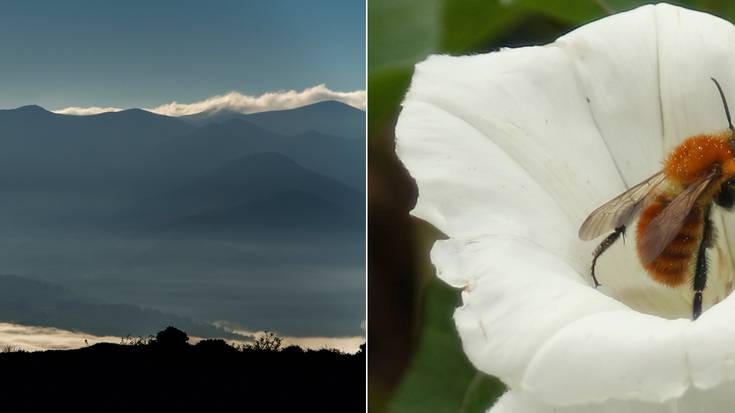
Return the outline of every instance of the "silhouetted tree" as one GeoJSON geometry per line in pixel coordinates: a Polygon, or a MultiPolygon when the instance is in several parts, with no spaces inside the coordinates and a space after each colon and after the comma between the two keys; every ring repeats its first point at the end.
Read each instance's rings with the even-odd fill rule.
{"type": "Polygon", "coordinates": [[[304,349],[298,346],[292,345],[282,349],[281,352],[285,355],[301,355],[304,353],[304,349]]]}
{"type": "Polygon", "coordinates": [[[273,332],[265,331],[264,333],[257,337],[253,343],[245,347],[247,349],[259,351],[274,351],[272,352],[280,351],[282,343],[282,338],[273,332]]]}
{"type": "Polygon", "coordinates": [[[199,342],[194,346],[197,350],[206,352],[212,354],[227,354],[237,352],[237,349],[233,347],[226,342],[222,339],[207,339],[199,342]]]}
{"type": "Polygon", "coordinates": [[[175,348],[182,347],[188,344],[189,339],[188,335],[184,332],[172,326],[168,326],[164,330],[157,333],[155,342],[157,345],[169,348],[175,348]]]}

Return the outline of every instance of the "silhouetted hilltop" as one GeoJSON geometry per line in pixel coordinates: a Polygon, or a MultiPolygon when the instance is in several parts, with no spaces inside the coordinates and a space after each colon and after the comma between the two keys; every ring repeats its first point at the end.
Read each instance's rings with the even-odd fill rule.
{"type": "Polygon", "coordinates": [[[42,115],[51,114],[53,113],[46,110],[46,109],[38,105],[25,105],[27,106],[22,106],[15,109],[8,109],[0,110],[0,112],[4,112],[15,111],[20,114],[27,116],[42,115]]]}
{"type": "Polygon", "coordinates": [[[249,346],[235,348],[220,340],[206,340],[191,346],[185,333],[169,326],[154,337],[124,344],[99,344],[76,350],[33,352],[11,352],[0,354],[0,368],[5,379],[1,388],[4,411],[74,410],[91,411],[223,411],[235,408],[246,412],[256,405],[275,412],[306,411],[331,412],[360,412],[365,410],[365,349],[353,355],[330,350],[306,351],[296,347],[281,348],[277,337],[271,335],[249,346]]]}

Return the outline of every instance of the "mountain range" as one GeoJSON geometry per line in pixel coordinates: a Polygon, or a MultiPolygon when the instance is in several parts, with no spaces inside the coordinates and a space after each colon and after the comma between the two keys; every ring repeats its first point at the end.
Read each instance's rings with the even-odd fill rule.
{"type": "MultiPolygon", "coordinates": [[[[343,297],[364,297],[364,264],[365,112],[338,102],[322,102],[297,109],[250,114],[219,111],[175,118],[136,109],[86,116],[60,115],[34,105],[0,111],[0,273],[15,274],[28,280],[48,280],[66,290],[100,299],[107,313],[130,312],[116,331],[143,335],[141,317],[159,320],[176,316],[203,332],[211,321],[225,320],[289,331],[307,332],[305,322],[290,320],[283,314],[273,314],[269,322],[253,312],[243,312],[240,300],[221,296],[252,297],[256,290],[265,301],[286,282],[294,285],[299,273],[308,271],[330,281],[339,274],[355,274],[348,280],[331,281],[331,290],[344,292],[343,297]],[[153,312],[140,313],[141,306],[153,312]]],[[[314,307],[335,314],[334,322],[313,323],[329,329],[314,334],[359,334],[363,306],[343,300],[314,307]]],[[[44,323],[53,320],[41,301],[1,301],[3,314],[27,314],[19,321],[44,323]]],[[[288,292],[294,309],[311,308],[322,292],[311,287],[288,292]]],[[[103,309],[85,300],[54,302],[52,307],[76,314],[103,309]]],[[[0,276],[0,289],[15,279],[0,276]]],[[[60,321],[58,327],[76,327],[60,321]]]]}
{"type": "Polygon", "coordinates": [[[344,137],[360,141],[364,140],[365,122],[365,113],[360,110],[336,101],[324,101],[292,110],[285,110],[262,112],[250,114],[243,114],[227,110],[213,110],[179,118],[193,125],[201,126],[210,123],[222,123],[229,120],[236,119],[245,121],[280,134],[291,135],[299,135],[313,130],[330,135],[344,137]]]}
{"type": "Polygon", "coordinates": [[[235,337],[214,325],[194,321],[188,318],[127,304],[115,304],[102,301],[76,293],[57,284],[10,275],[0,274],[0,320],[23,325],[42,325],[100,335],[111,335],[123,337],[130,335],[144,336],[155,333],[161,325],[177,325],[190,331],[195,335],[206,337],[210,336],[235,337]]]}
{"type": "MultiPolygon", "coordinates": [[[[292,110],[231,117],[224,121],[221,113],[201,114],[196,117],[200,127],[181,119],[158,115],[137,109],[86,116],[59,115],[34,105],[0,112],[0,200],[11,200],[0,207],[0,213],[16,222],[76,221],[93,217],[95,226],[102,220],[114,220],[132,209],[150,216],[146,211],[184,211],[186,216],[240,207],[257,200],[258,196],[270,198],[279,191],[298,190],[317,196],[336,196],[356,201],[350,205],[340,204],[361,214],[364,194],[364,140],[329,135],[312,128],[334,131],[331,120],[338,124],[349,124],[355,130],[364,130],[363,112],[338,102],[323,102],[292,110]],[[296,135],[284,135],[243,120],[250,117],[264,124],[290,124],[296,135]],[[306,189],[290,183],[311,181],[306,189]],[[275,122],[276,115],[284,116],[284,122],[275,122]],[[335,112],[347,115],[332,119],[335,112]],[[341,193],[325,195],[332,190],[341,193]]],[[[174,214],[160,217],[162,225],[184,217],[174,214]]],[[[146,225],[156,224],[143,219],[146,225]]]]}

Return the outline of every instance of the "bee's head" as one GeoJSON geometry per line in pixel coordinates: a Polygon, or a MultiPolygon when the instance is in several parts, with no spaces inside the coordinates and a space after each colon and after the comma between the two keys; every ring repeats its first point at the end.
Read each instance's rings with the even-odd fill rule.
{"type": "Polygon", "coordinates": [[[720,206],[726,209],[732,209],[735,205],[735,175],[727,177],[725,181],[721,185],[720,189],[718,192],[715,199],[715,203],[720,206]]]}

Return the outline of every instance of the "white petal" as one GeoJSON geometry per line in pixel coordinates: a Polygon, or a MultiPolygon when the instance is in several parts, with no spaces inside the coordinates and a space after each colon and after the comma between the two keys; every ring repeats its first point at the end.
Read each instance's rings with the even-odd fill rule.
{"type": "Polygon", "coordinates": [[[482,56],[462,57],[435,56],[418,65],[396,129],[397,151],[419,186],[420,195],[412,214],[428,221],[451,237],[471,237],[492,234],[514,235],[531,239],[560,256],[569,257],[580,274],[587,274],[593,243],[580,243],[576,236],[577,226],[597,201],[626,188],[594,123],[567,54],[558,48],[536,47],[511,50],[482,56]],[[578,168],[590,172],[585,174],[574,173],[578,168]]]}
{"type": "Polygon", "coordinates": [[[615,400],[600,404],[585,404],[565,407],[551,406],[540,401],[529,394],[513,390],[505,393],[487,413],[697,413],[704,412],[711,413],[730,412],[732,408],[732,394],[735,389],[732,385],[727,385],[712,390],[702,391],[694,389],[684,394],[681,398],[662,403],[654,403],[626,400],[615,400]]]}
{"type": "Polygon", "coordinates": [[[479,239],[438,241],[432,251],[432,260],[437,266],[438,274],[441,278],[466,285],[463,295],[463,306],[455,311],[455,321],[461,336],[465,352],[478,369],[496,375],[513,388],[523,389],[550,403],[562,405],[617,399],[637,398],[642,400],[657,401],[678,397],[689,386],[688,367],[684,342],[684,329],[692,323],[685,320],[667,320],[634,312],[622,304],[580,283],[574,270],[564,261],[526,240],[495,237],[486,237],[479,239]]]}
{"type": "MultiPolygon", "coordinates": [[[[590,101],[589,105],[595,120],[622,176],[629,188],[661,169],[660,161],[663,156],[660,94],[658,84],[658,62],[655,6],[644,6],[630,12],[618,14],[584,26],[558,39],[554,44],[560,47],[571,56],[574,68],[590,101]]],[[[608,199],[598,199],[602,202],[608,199]]]]}
{"type": "Polygon", "coordinates": [[[687,357],[691,364],[692,378],[694,385],[700,388],[707,389],[720,385],[722,382],[735,380],[735,296],[731,295],[723,301],[706,312],[694,323],[687,329],[685,338],[688,350],[687,357]]]}
{"type": "Polygon", "coordinates": [[[462,236],[493,233],[512,234],[531,238],[549,248],[558,250],[560,254],[574,249],[573,245],[578,243],[568,218],[543,187],[531,177],[527,171],[490,140],[463,121],[429,104],[416,102],[404,107],[399,124],[401,136],[411,135],[416,138],[402,140],[400,148],[402,158],[419,184],[421,194],[412,213],[430,222],[446,233],[456,236],[462,236]],[[560,241],[562,235],[567,241],[560,241]]]}
{"type": "Polygon", "coordinates": [[[521,385],[524,374],[531,360],[557,332],[575,321],[603,311],[618,311],[633,312],[622,304],[581,283],[577,273],[565,261],[527,240],[495,237],[487,237],[479,239],[458,240],[454,239],[437,242],[432,251],[432,261],[437,265],[438,277],[459,283],[464,280],[463,305],[455,311],[455,321],[461,336],[465,352],[478,369],[496,375],[512,387],[521,385]]]}
{"type": "Polygon", "coordinates": [[[724,131],[727,127],[727,122],[719,94],[710,78],[714,76],[720,83],[727,98],[735,104],[735,32],[735,28],[731,23],[714,16],[665,4],[656,5],[657,16],[656,24],[659,35],[659,63],[661,98],[663,108],[664,138],[667,151],[687,137],[698,134],[724,131]]]}
{"type": "Polygon", "coordinates": [[[432,251],[432,259],[441,278],[465,286],[463,306],[455,311],[455,321],[462,338],[465,351],[477,368],[497,376],[513,387],[524,389],[553,404],[562,405],[617,399],[638,399],[656,402],[677,397],[689,387],[691,378],[698,387],[710,387],[735,378],[735,332],[731,317],[723,318],[725,306],[735,306],[735,297],[731,297],[704,315],[695,324],[685,320],[668,320],[633,312],[616,301],[580,284],[575,272],[567,263],[526,240],[490,237],[477,239],[438,241],[432,251]]]}
{"type": "Polygon", "coordinates": [[[556,405],[566,405],[607,401],[611,399],[634,399],[653,402],[662,402],[679,396],[685,392],[689,385],[689,370],[683,337],[684,331],[691,323],[687,320],[665,320],[658,317],[627,311],[594,314],[569,324],[559,331],[535,356],[528,368],[521,388],[533,392],[541,399],[556,405]]]}
{"type": "Polygon", "coordinates": [[[587,404],[576,406],[562,407],[552,406],[539,401],[526,393],[515,391],[510,391],[502,396],[487,413],[675,413],[686,413],[686,411],[678,410],[673,410],[671,404],[652,404],[633,401],[614,401],[602,404],[587,404]]]}
{"type": "Polygon", "coordinates": [[[538,221],[559,221],[560,215],[569,226],[576,226],[593,205],[592,200],[623,189],[623,184],[594,122],[567,55],[560,48],[534,47],[468,57],[433,56],[417,67],[396,128],[397,152],[419,185],[422,192],[413,214],[430,221],[449,236],[472,236],[499,232],[497,204],[504,213],[502,199],[520,192],[518,201],[531,202],[524,210],[533,209],[534,214],[518,212],[519,216],[539,215],[538,221]],[[531,184],[528,177],[533,177],[538,184],[531,184]],[[515,164],[515,170],[509,169],[508,164],[515,164]],[[579,169],[590,173],[578,175],[579,169]]]}

